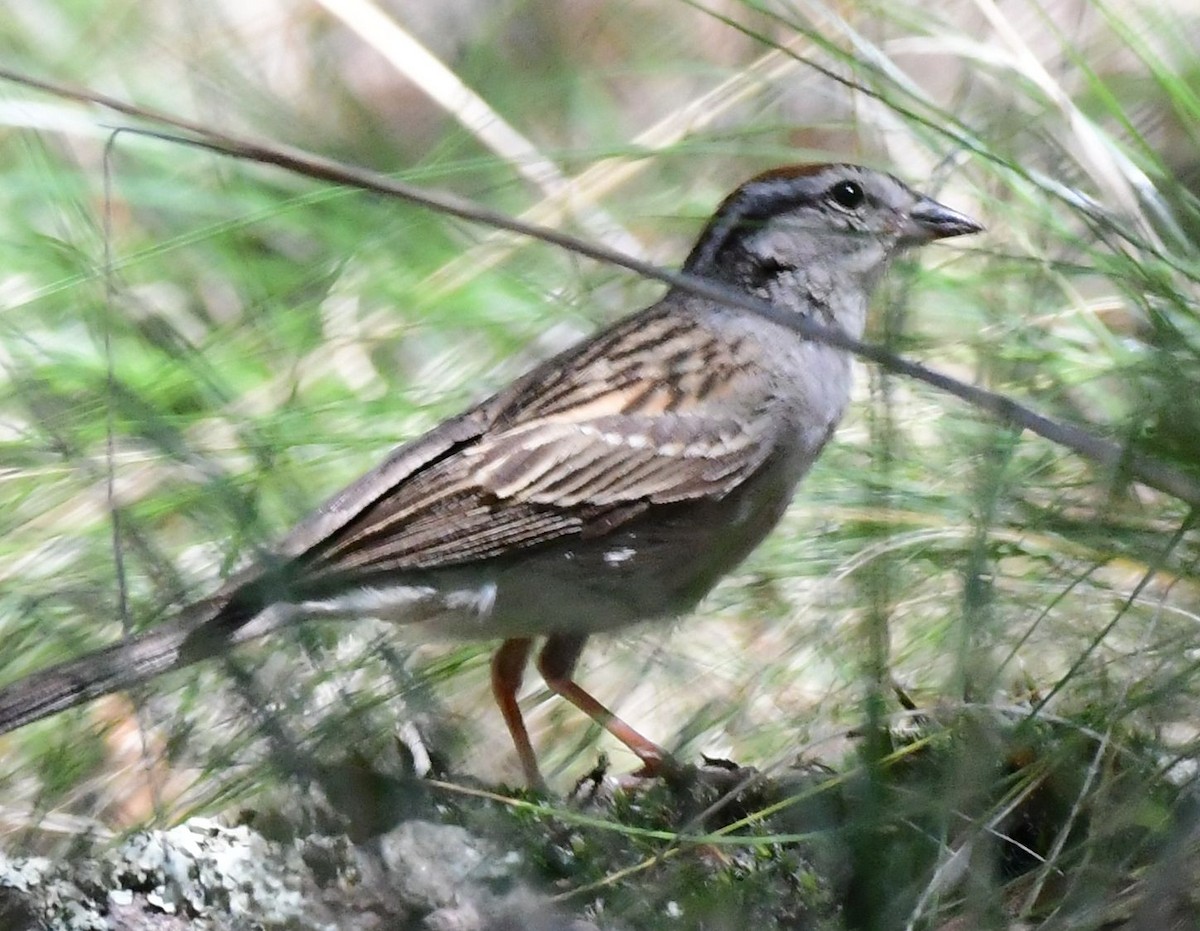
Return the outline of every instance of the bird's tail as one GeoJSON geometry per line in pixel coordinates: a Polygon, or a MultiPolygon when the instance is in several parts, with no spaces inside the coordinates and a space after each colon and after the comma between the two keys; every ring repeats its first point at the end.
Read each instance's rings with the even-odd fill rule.
{"type": "Polygon", "coordinates": [[[238,600],[215,596],[182,609],[175,617],[148,631],[108,647],[42,670],[0,689],[0,735],[110,693],[132,687],[164,673],[220,654],[228,647],[268,632],[281,624],[282,618],[269,619],[270,611],[239,609],[238,600]]]}

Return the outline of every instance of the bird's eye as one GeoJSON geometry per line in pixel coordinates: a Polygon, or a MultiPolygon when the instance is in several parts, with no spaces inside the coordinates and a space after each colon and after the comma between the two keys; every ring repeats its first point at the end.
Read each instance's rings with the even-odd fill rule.
{"type": "Polygon", "coordinates": [[[865,194],[861,185],[853,181],[845,180],[835,184],[828,190],[827,195],[830,200],[839,207],[846,210],[856,210],[862,205],[865,199],[865,194]]]}

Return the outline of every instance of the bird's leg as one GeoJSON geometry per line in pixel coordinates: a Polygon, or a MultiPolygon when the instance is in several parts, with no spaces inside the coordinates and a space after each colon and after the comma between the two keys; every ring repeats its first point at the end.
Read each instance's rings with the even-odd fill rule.
{"type": "Polygon", "coordinates": [[[643,736],[594,698],[572,679],[572,672],[586,641],[586,636],[556,634],[549,636],[538,657],[537,666],[547,685],[551,690],[572,703],[629,748],[642,761],[642,769],[635,775],[643,777],[658,776],[671,762],[668,752],[643,736]]]}
{"type": "Polygon", "coordinates": [[[533,645],[532,638],[515,638],[504,641],[492,658],[491,671],[492,690],[515,746],[529,787],[536,789],[545,788],[517,699],[517,693],[521,686],[525,667],[533,645]]]}

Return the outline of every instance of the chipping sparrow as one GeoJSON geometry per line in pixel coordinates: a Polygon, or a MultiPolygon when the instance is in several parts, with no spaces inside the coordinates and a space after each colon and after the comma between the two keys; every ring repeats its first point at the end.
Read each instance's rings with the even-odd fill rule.
{"type": "MultiPolygon", "coordinates": [[[[542,782],[516,697],[535,637],[547,638],[537,661],[545,682],[628,745],[652,774],[668,760],[665,751],[630,728],[572,680],[572,670],[589,635],[635,622],[685,613],[754,548],[779,520],[795,489],[843,417],[851,387],[848,355],[752,312],[672,288],[659,302],[547,361],[484,402],[392,452],[380,466],[333,497],[283,539],[270,558],[238,574],[217,592],[148,632],[0,689],[0,733],[205,657],[298,620],[371,616],[414,626],[411,635],[504,640],[492,662],[492,686],[530,784],[542,782]]],[[[981,230],[979,223],[913,191],[890,175],[848,164],[776,169],[749,180],[723,201],[688,257],[683,270],[858,337],[863,333],[869,295],[893,256],[906,247],[981,230]]]]}

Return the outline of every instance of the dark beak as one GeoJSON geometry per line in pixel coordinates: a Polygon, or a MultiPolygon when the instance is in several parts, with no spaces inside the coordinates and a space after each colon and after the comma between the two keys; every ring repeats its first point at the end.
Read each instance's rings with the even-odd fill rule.
{"type": "Polygon", "coordinates": [[[980,232],[984,230],[983,225],[965,215],[927,197],[922,197],[910,211],[907,220],[905,232],[905,239],[918,243],[980,232]]]}

